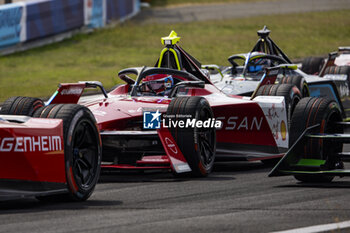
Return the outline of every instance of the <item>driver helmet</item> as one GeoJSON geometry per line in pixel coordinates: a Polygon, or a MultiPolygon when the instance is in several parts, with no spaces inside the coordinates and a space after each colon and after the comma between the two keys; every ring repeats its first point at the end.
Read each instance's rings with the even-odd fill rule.
{"type": "Polygon", "coordinates": [[[173,87],[174,83],[173,77],[170,75],[164,78],[164,85],[167,90],[171,89],[173,87]]]}
{"type": "Polygon", "coordinates": [[[265,58],[256,58],[258,59],[254,59],[249,62],[248,71],[248,72],[252,73],[261,71],[265,69],[266,67],[270,67],[271,63],[269,59],[265,58]]]}
{"type": "Polygon", "coordinates": [[[155,80],[147,81],[150,88],[158,94],[161,94],[165,92],[166,91],[171,90],[174,85],[174,80],[172,76],[171,75],[155,80]]]}

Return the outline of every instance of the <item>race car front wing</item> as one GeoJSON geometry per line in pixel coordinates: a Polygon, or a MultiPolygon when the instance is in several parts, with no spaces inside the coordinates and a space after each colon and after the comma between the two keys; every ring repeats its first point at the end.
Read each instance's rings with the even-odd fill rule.
{"type": "Polygon", "coordinates": [[[160,169],[172,169],[174,172],[179,173],[190,172],[191,169],[177,144],[168,129],[163,128],[151,131],[105,131],[101,132],[103,147],[103,151],[102,168],[107,169],[122,169],[137,170],[160,169]]]}
{"type": "MultiPolygon", "coordinates": [[[[313,133],[315,129],[319,128],[319,125],[314,125],[314,126],[307,128],[295,143],[282,158],[272,170],[269,174],[270,177],[278,176],[291,175],[312,175],[316,176],[320,175],[335,176],[350,176],[350,169],[343,169],[343,167],[340,163],[338,167],[336,166],[329,166],[329,164],[334,164],[338,162],[345,162],[350,161],[350,154],[346,152],[339,152],[327,155],[327,158],[318,159],[310,158],[306,158],[303,154],[304,149],[306,144],[311,139],[316,139],[322,141],[326,141],[326,140],[339,143],[350,143],[350,134],[321,134],[313,133]]],[[[345,128],[350,126],[350,122],[337,122],[345,128]]]]}

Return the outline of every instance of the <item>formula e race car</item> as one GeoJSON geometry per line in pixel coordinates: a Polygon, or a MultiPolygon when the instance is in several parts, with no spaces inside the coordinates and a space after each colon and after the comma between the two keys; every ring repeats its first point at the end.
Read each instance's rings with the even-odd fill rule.
{"type": "Polygon", "coordinates": [[[74,104],[60,105],[49,116],[54,119],[37,118],[29,117],[44,105],[41,99],[26,97],[14,97],[6,101],[3,105],[0,112],[0,200],[34,196],[41,200],[48,200],[53,197],[60,196],[59,200],[67,200],[82,201],[87,199],[92,193],[99,177],[101,156],[101,143],[98,130],[95,124],[95,120],[92,114],[86,107],[74,104]]]}
{"type": "MultiPolygon", "coordinates": [[[[318,97],[326,97],[335,100],[345,112],[344,117],[350,117],[349,87],[349,67],[345,66],[334,66],[334,62],[336,57],[339,64],[343,64],[348,51],[346,48],[342,48],[339,53],[333,53],[331,54],[318,75],[314,75],[306,74],[295,65],[291,61],[287,56],[274,42],[269,36],[270,32],[266,27],[258,31],[259,39],[251,52],[244,54],[236,54],[229,57],[230,67],[225,67],[220,70],[218,66],[214,65],[204,65],[203,68],[219,70],[219,72],[211,76],[211,80],[219,89],[225,93],[233,95],[251,96],[261,80],[265,73],[265,69],[275,67],[278,71],[276,83],[293,84],[298,87],[303,97],[311,96],[318,97]]],[[[269,88],[260,89],[262,95],[278,95],[278,91],[272,90],[269,88]]],[[[307,65],[303,65],[304,71],[307,65]]]]}
{"type": "MultiPolygon", "coordinates": [[[[307,103],[300,101],[301,93],[294,84],[277,84],[270,88],[277,88],[282,96],[261,96],[256,90],[253,97],[227,95],[212,84],[206,72],[200,68],[201,64],[178,45],[180,39],[174,31],[167,37],[163,37],[162,42],[165,47],[161,52],[155,67],[138,67],[121,70],[118,75],[124,83],[108,93],[99,81],[60,84],[58,89],[42,108],[37,109],[32,115],[38,118],[54,118],[57,112],[67,104],[79,104],[89,108],[96,120],[102,141],[102,169],[163,169],[172,170],[175,174],[184,173],[199,177],[208,175],[211,171],[215,160],[256,160],[269,161],[280,158],[300,135],[304,128],[321,123],[320,133],[338,133],[338,128],[332,127],[333,122],[342,121],[342,111],[334,100],[319,98],[310,98],[307,103]],[[85,88],[99,88],[103,94],[97,96],[81,97],[85,88]],[[312,114],[312,118],[301,126],[294,125],[312,114]],[[287,97],[289,104],[284,104],[287,97]],[[293,115],[291,105],[295,109],[293,115]]],[[[277,77],[275,69],[268,69],[257,90],[272,82],[277,77]]],[[[4,103],[17,106],[16,102],[11,99],[4,103]]],[[[81,135],[85,135],[88,131],[81,127],[81,135]]],[[[13,115],[13,110],[7,112],[13,115]]]]}

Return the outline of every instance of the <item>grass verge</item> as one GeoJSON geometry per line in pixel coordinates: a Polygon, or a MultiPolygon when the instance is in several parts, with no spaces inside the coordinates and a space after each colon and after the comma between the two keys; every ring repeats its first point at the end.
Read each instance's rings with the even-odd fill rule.
{"type": "Polygon", "coordinates": [[[162,48],[160,37],[168,35],[171,30],[175,30],[182,38],[180,42],[181,46],[203,63],[214,63],[222,65],[228,65],[227,58],[234,53],[248,52],[254,45],[257,39],[256,31],[266,25],[272,30],[271,37],[288,56],[292,59],[314,55],[323,55],[335,50],[340,46],[350,46],[350,23],[349,10],[334,11],[284,15],[262,16],[244,19],[239,19],[186,23],[167,25],[160,24],[139,26],[130,22],[111,29],[102,29],[88,35],[79,35],[59,43],[0,58],[0,102],[14,95],[45,97],[49,96],[53,93],[60,82],[75,82],[81,80],[99,80],[109,89],[118,82],[116,77],[119,70],[127,67],[144,65],[153,66],[157,59],[162,48]]]}

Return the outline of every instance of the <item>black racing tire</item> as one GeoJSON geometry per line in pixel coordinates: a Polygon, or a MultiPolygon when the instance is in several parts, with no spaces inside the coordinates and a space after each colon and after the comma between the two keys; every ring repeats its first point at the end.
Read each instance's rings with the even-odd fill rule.
{"type": "Polygon", "coordinates": [[[350,66],[330,66],[326,68],[324,74],[344,74],[348,76],[348,81],[350,78],[350,66]]]}
{"type": "Polygon", "coordinates": [[[282,84],[292,84],[296,86],[300,91],[302,98],[307,97],[311,96],[310,95],[309,89],[304,77],[301,75],[287,75],[282,78],[280,82],[282,84]]]}
{"type": "Polygon", "coordinates": [[[26,97],[16,96],[8,99],[4,102],[1,108],[0,113],[0,114],[9,115],[16,115],[33,116],[34,112],[45,104],[43,102],[41,99],[30,97],[26,97]]]}
{"type": "Polygon", "coordinates": [[[287,113],[287,116],[288,126],[290,126],[290,121],[295,107],[302,97],[300,91],[295,85],[291,84],[268,84],[270,85],[265,85],[260,87],[257,92],[257,96],[281,96],[285,97],[285,101],[287,113]]]}
{"type": "Polygon", "coordinates": [[[317,74],[321,69],[325,62],[324,58],[320,57],[307,57],[302,61],[302,65],[301,70],[307,74],[317,74]]]}
{"type": "MultiPolygon", "coordinates": [[[[335,125],[334,122],[338,122],[342,121],[341,110],[335,101],[329,99],[312,97],[308,97],[302,99],[296,106],[292,117],[289,143],[291,147],[300,136],[305,129],[316,124],[320,124],[318,131],[320,133],[341,133],[343,132],[341,127],[335,125]]],[[[326,161],[325,169],[334,169],[339,162],[333,155],[338,152],[342,152],[342,143],[337,143],[326,141],[322,141],[318,139],[310,139],[305,146],[304,151],[303,158],[312,159],[322,159],[326,161]]],[[[296,179],[303,182],[329,182],[333,180],[334,176],[306,175],[295,175],[296,179]]]]}
{"type": "MultiPolygon", "coordinates": [[[[192,170],[191,175],[198,177],[205,177],[212,171],[215,159],[216,141],[216,130],[214,127],[210,128],[195,128],[197,127],[181,128],[178,127],[169,129],[173,137],[192,170]]],[[[169,105],[167,111],[167,115],[170,116],[174,115],[175,117],[170,120],[187,119],[177,117],[175,116],[180,114],[190,116],[191,119],[203,120],[204,121],[210,118],[214,118],[213,112],[207,100],[202,97],[195,96],[193,97],[178,97],[173,99],[169,105]]]]}
{"type": "Polygon", "coordinates": [[[43,118],[48,118],[63,119],[64,148],[65,156],[65,165],[67,184],[68,194],[43,197],[36,197],[40,200],[50,201],[55,199],[61,201],[83,201],[89,198],[93,191],[99,178],[101,167],[102,145],[100,136],[96,125],[96,121],[93,115],[89,109],[81,105],[73,104],[53,104],[39,109],[35,112],[34,117],[43,118]]]}

